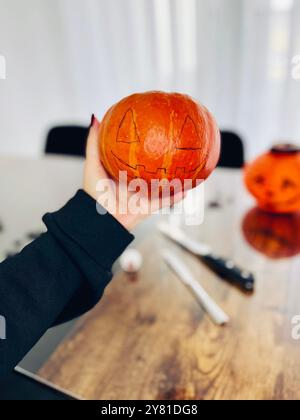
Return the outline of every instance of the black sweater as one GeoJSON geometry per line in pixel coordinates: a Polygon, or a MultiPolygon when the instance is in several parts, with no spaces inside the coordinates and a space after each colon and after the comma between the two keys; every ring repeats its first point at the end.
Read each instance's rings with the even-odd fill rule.
{"type": "Polygon", "coordinates": [[[69,320],[78,316],[91,309],[100,299],[106,286],[112,277],[111,270],[112,264],[121,254],[133,239],[132,235],[109,214],[99,215],[96,211],[96,202],[83,191],[79,191],[60,211],[44,216],[43,220],[48,230],[45,234],[28,246],[18,255],[0,264],[0,315],[6,319],[6,340],[0,340],[0,378],[11,371],[41,337],[49,327],[69,320]]]}

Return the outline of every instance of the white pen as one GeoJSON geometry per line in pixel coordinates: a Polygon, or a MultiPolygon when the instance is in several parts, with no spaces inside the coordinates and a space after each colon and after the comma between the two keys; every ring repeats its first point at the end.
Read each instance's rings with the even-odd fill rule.
{"type": "Polygon", "coordinates": [[[229,316],[217,305],[199,283],[193,276],[193,275],[187,267],[183,262],[179,260],[178,256],[172,252],[168,250],[164,250],[162,253],[163,258],[168,265],[179,277],[184,284],[191,290],[198,300],[203,308],[207,313],[210,317],[214,323],[221,326],[227,324],[230,320],[229,316]]]}

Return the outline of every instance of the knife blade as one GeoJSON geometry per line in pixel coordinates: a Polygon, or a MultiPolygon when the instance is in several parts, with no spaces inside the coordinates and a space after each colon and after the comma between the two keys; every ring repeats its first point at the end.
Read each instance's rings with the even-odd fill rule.
{"type": "Polygon", "coordinates": [[[230,321],[229,316],[217,305],[200,284],[193,276],[193,275],[184,263],[178,259],[177,255],[168,250],[164,250],[162,253],[163,258],[169,267],[173,270],[188,289],[192,292],[199,302],[203,308],[210,317],[215,324],[222,326],[226,324],[230,321]]]}
{"type": "Polygon", "coordinates": [[[200,257],[203,262],[213,271],[218,275],[224,279],[239,286],[243,290],[247,292],[254,292],[255,280],[254,275],[248,271],[240,268],[232,261],[215,255],[209,246],[201,243],[190,238],[178,227],[172,226],[164,222],[162,222],[157,225],[160,232],[193,254],[200,257]]]}

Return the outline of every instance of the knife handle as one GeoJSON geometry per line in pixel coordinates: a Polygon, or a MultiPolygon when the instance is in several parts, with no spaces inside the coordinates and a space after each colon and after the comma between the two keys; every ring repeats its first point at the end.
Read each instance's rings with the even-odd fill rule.
{"type": "Polygon", "coordinates": [[[231,282],[236,284],[244,290],[248,292],[253,292],[254,290],[255,279],[253,273],[241,269],[235,265],[233,261],[226,259],[221,258],[211,254],[202,257],[203,262],[213,271],[221,277],[231,282]]]}

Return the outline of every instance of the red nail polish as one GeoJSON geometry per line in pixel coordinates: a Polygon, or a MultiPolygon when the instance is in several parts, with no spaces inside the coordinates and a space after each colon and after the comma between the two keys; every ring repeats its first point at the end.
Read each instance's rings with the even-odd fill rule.
{"type": "Polygon", "coordinates": [[[91,117],[90,128],[94,126],[95,120],[96,119],[94,114],[93,113],[91,117]]]}

